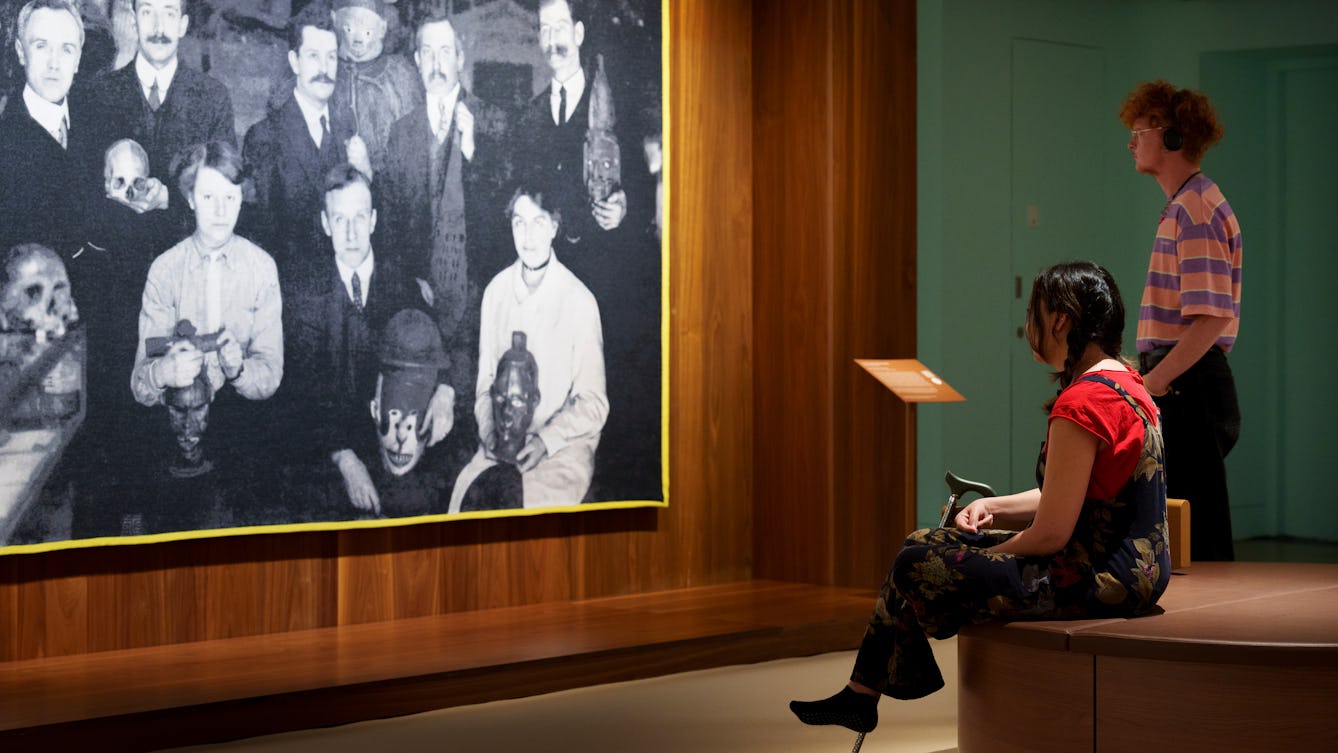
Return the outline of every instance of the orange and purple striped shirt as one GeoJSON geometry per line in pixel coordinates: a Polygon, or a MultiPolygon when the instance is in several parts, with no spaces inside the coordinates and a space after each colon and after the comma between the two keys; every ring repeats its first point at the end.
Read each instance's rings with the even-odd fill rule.
{"type": "Polygon", "coordinates": [[[1217,185],[1200,172],[1191,177],[1169,202],[1160,219],[1140,308],[1137,332],[1137,351],[1147,352],[1163,346],[1174,346],[1197,315],[1230,318],[1231,322],[1215,343],[1228,352],[1233,347],[1239,327],[1242,257],[1241,232],[1234,213],[1217,185]]]}

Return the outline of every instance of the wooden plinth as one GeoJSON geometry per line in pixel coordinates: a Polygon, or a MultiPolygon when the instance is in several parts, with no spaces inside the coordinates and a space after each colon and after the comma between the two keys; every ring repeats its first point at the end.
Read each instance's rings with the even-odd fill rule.
{"type": "Polygon", "coordinates": [[[1332,700],[1338,696],[1338,564],[1194,563],[1188,575],[1174,577],[1159,605],[1165,613],[1137,618],[995,624],[964,627],[959,636],[959,747],[960,753],[1073,753],[1080,751],[1111,753],[1142,749],[1198,753],[1234,751],[1313,751],[1338,749],[1338,728],[1332,721],[1332,700]]]}
{"type": "Polygon", "coordinates": [[[755,581],[650,594],[453,614],[444,616],[0,664],[0,750],[78,750],[95,744],[99,751],[143,751],[333,725],[704,668],[855,648],[876,595],[874,591],[755,581]]]}

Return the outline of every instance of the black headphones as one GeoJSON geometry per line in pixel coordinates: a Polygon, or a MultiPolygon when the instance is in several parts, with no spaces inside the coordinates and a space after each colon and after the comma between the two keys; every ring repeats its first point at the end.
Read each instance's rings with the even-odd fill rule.
{"type": "Polygon", "coordinates": [[[1179,151],[1184,145],[1184,136],[1176,124],[1176,107],[1182,99],[1182,91],[1177,91],[1171,99],[1169,110],[1171,123],[1163,129],[1162,139],[1165,149],[1172,152],[1179,151]]]}

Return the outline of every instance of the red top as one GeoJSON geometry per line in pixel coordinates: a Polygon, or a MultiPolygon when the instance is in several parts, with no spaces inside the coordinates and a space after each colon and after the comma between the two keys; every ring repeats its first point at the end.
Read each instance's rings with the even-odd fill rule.
{"type": "MultiPolygon", "coordinates": [[[[1140,418],[1122,396],[1109,386],[1100,382],[1084,381],[1080,378],[1061,392],[1050,413],[1050,420],[1065,418],[1100,439],[1086,498],[1105,500],[1114,499],[1129,480],[1141,455],[1144,439],[1144,430],[1140,418]]],[[[1156,407],[1137,372],[1126,369],[1113,369],[1094,372],[1115,381],[1137,401],[1149,417],[1159,422],[1156,407]]]]}

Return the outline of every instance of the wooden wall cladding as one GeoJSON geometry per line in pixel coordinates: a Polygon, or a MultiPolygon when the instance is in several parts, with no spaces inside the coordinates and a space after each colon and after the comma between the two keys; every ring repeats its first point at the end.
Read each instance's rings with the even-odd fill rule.
{"type": "Polygon", "coordinates": [[[905,536],[908,483],[903,471],[914,451],[906,442],[905,407],[852,361],[857,357],[915,357],[916,160],[915,3],[910,0],[763,3],[754,2],[754,228],[755,468],[754,552],[756,577],[866,587],[879,583],[905,536]]]}
{"type": "Polygon", "coordinates": [[[253,535],[147,545],[121,546],[0,557],[0,662],[599,596],[735,581],[751,577],[753,494],[753,161],[752,6],[740,0],[671,0],[670,5],[670,244],[670,507],[663,509],[612,510],[356,531],[253,535]]]}

